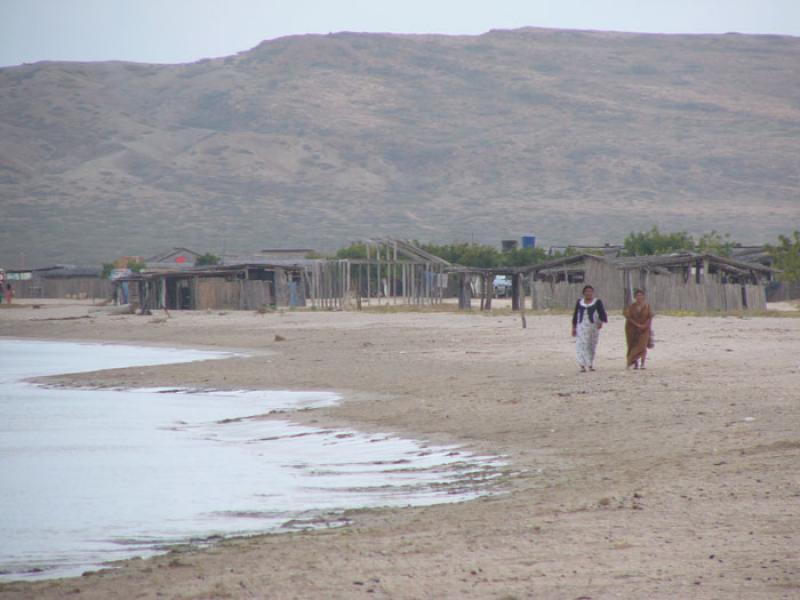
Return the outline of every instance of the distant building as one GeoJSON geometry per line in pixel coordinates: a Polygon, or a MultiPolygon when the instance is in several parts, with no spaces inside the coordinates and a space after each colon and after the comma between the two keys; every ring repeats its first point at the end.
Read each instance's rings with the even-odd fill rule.
{"type": "Polygon", "coordinates": [[[199,253],[184,247],[175,247],[170,250],[154,256],[150,257],[145,260],[146,268],[150,270],[175,269],[190,268],[195,266],[197,259],[201,256],[199,253]]]}
{"type": "Polygon", "coordinates": [[[145,310],[167,309],[174,310],[238,309],[253,310],[268,306],[287,307],[301,307],[306,305],[306,283],[304,267],[296,264],[272,264],[247,262],[228,265],[214,265],[189,268],[175,268],[168,270],[148,270],[117,279],[116,285],[128,287],[127,299],[138,304],[145,310]]]}
{"type": "Polygon", "coordinates": [[[601,245],[578,245],[556,246],[549,246],[548,255],[553,256],[556,254],[562,254],[570,250],[572,250],[580,254],[590,254],[601,255],[607,257],[615,257],[620,256],[624,247],[621,245],[614,245],[607,243],[601,245]]]}
{"type": "Polygon", "coordinates": [[[112,287],[108,279],[103,277],[103,267],[96,266],[54,265],[49,267],[33,269],[15,270],[9,270],[6,275],[8,280],[14,287],[16,298],[69,298],[76,299],[99,298],[110,298],[112,287]]]}
{"type": "Polygon", "coordinates": [[[310,255],[315,255],[316,253],[315,249],[301,248],[291,248],[287,249],[279,248],[270,248],[260,250],[258,254],[266,259],[285,260],[300,260],[304,259],[310,255]]]}
{"type": "MultiPolygon", "coordinates": [[[[774,267],[775,259],[762,244],[761,246],[738,246],[733,248],[731,254],[732,258],[748,262],[755,263],[770,267],[774,267]]],[[[766,294],[767,302],[779,302],[800,299],[800,282],[771,281],[766,288],[766,294]]]]}
{"type": "Polygon", "coordinates": [[[113,261],[113,265],[115,269],[127,269],[131,267],[131,265],[139,264],[140,265],[145,263],[145,259],[140,256],[122,256],[113,261]]]}
{"type": "Polygon", "coordinates": [[[501,240],[501,248],[503,252],[511,251],[517,249],[518,245],[517,240],[501,240]]]}
{"type": "Polygon", "coordinates": [[[720,311],[734,311],[766,308],[765,289],[772,280],[775,270],[760,264],[741,261],[705,253],[681,252],[667,255],[628,257],[612,257],[582,254],[541,263],[527,269],[533,280],[533,306],[538,309],[551,308],[572,308],[584,285],[591,284],[609,309],[619,309],[632,302],[634,288],[645,289],[650,303],[657,310],[720,311]]]}

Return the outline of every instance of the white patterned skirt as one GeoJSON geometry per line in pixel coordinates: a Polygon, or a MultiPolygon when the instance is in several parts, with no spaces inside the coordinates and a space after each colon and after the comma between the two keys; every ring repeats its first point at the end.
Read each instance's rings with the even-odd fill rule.
{"type": "Polygon", "coordinates": [[[599,330],[597,327],[597,322],[593,323],[589,321],[588,315],[577,325],[576,338],[576,355],[579,366],[586,368],[592,367],[595,357],[596,350],[599,338],[599,330]]]}

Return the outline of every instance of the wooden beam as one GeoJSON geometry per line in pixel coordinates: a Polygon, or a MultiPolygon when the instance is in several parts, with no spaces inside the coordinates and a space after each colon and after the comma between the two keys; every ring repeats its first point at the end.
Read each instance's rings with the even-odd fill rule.
{"type": "Polygon", "coordinates": [[[624,296],[624,302],[625,306],[632,304],[633,300],[633,290],[632,279],[630,269],[624,269],[623,274],[624,296]]]}

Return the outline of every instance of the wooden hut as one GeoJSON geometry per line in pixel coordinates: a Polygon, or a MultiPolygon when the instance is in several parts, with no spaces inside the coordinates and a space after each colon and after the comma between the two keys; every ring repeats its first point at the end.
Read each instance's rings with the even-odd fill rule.
{"type": "MultiPolygon", "coordinates": [[[[15,297],[20,298],[40,298],[44,297],[43,283],[38,273],[39,269],[10,269],[5,271],[5,276],[6,282],[12,285],[15,297]]],[[[52,270],[58,267],[51,267],[52,270]]]]}
{"type": "Polygon", "coordinates": [[[624,249],[623,245],[613,245],[609,243],[601,245],[578,245],[556,246],[549,246],[547,254],[551,256],[568,253],[570,250],[578,254],[587,254],[600,255],[608,257],[615,257],[620,256],[624,249]]]}
{"type": "Polygon", "coordinates": [[[237,264],[233,265],[201,267],[156,271],[145,271],[117,281],[127,281],[130,288],[135,288],[131,295],[132,301],[137,301],[144,310],[162,309],[179,310],[235,309],[252,310],[267,306],[299,307],[305,306],[306,298],[302,265],[237,264]]]}
{"type": "MultiPolygon", "coordinates": [[[[734,247],[731,255],[734,259],[750,263],[757,263],[769,267],[774,267],[775,263],[775,257],[763,246],[742,246],[734,247]]],[[[778,302],[795,300],[800,299],[800,282],[791,282],[774,280],[769,283],[766,288],[766,296],[767,302],[778,302]]]]}
{"type": "Polygon", "coordinates": [[[99,266],[89,266],[55,265],[50,267],[22,270],[9,270],[6,274],[8,281],[13,286],[16,298],[59,298],[84,299],[109,298],[113,289],[108,279],[103,277],[103,269],[99,266]]]}
{"type": "Polygon", "coordinates": [[[148,258],[144,261],[148,269],[153,270],[187,269],[194,267],[197,260],[200,256],[199,253],[184,247],[174,247],[174,248],[148,258]]]}
{"type": "Polygon", "coordinates": [[[571,308],[585,284],[591,284],[609,309],[620,309],[631,302],[634,288],[646,289],[650,303],[658,310],[718,311],[734,311],[766,308],[765,288],[772,279],[775,270],[760,264],[744,262],[714,255],[686,252],[668,255],[612,258],[585,254],[550,261],[527,268],[531,282],[533,308],[571,308]]]}

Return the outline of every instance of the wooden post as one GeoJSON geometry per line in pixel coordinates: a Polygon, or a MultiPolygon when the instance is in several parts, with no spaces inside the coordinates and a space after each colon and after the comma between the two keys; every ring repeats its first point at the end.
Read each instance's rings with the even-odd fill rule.
{"type": "Polygon", "coordinates": [[[368,305],[370,304],[371,290],[371,278],[370,255],[370,248],[369,243],[365,243],[366,251],[366,255],[367,259],[366,264],[366,284],[367,282],[366,291],[366,300],[368,305]]]}
{"type": "Polygon", "coordinates": [[[381,260],[381,244],[379,241],[376,245],[376,285],[377,289],[376,292],[376,296],[377,304],[380,305],[381,303],[381,296],[383,292],[383,274],[381,260]]]}
{"type": "Polygon", "coordinates": [[[431,276],[430,265],[429,263],[425,263],[422,268],[422,274],[424,287],[422,293],[421,304],[425,304],[430,297],[431,293],[431,276]]]}
{"type": "Polygon", "coordinates": [[[395,304],[397,303],[396,292],[396,261],[392,260],[389,271],[389,277],[390,279],[389,288],[392,299],[392,303],[395,304]]]}
{"type": "Polygon", "coordinates": [[[419,305],[423,303],[425,281],[424,278],[424,264],[417,264],[417,287],[416,300],[415,304],[419,305]]]}
{"type": "Polygon", "coordinates": [[[408,285],[407,278],[408,280],[407,268],[407,264],[403,263],[401,266],[401,284],[402,290],[403,300],[406,305],[408,304],[408,285]]]}
{"type": "Polygon", "coordinates": [[[464,272],[459,274],[460,281],[459,282],[459,309],[463,310],[467,310],[471,308],[471,296],[469,288],[468,273],[464,272]]]}
{"type": "Polygon", "coordinates": [[[337,268],[338,276],[339,308],[343,311],[346,307],[346,302],[347,298],[346,294],[347,282],[347,267],[346,262],[339,260],[337,268]]]}
{"type": "Polygon", "coordinates": [[[344,265],[345,275],[345,283],[344,292],[346,296],[347,300],[347,304],[348,308],[352,306],[350,302],[351,300],[351,291],[352,287],[351,282],[351,264],[349,260],[346,260],[344,265]]]}
{"type": "Polygon", "coordinates": [[[141,315],[148,315],[152,314],[150,308],[152,304],[153,300],[154,292],[151,285],[149,281],[146,285],[145,295],[141,305],[140,312],[141,315]]]}
{"type": "Polygon", "coordinates": [[[310,302],[310,306],[314,307],[315,303],[313,281],[313,272],[316,266],[316,262],[309,266],[311,267],[306,267],[303,272],[304,285],[307,291],[308,298],[310,302]]]}
{"type": "Polygon", "coordinates": [[[314,296],[315,306],[318,308],[322,308],[323,299],[322,294],[322,278],[323,264],[318,262],[314,269],[314,296]]]}
{"type": "Polygon", "coordinates": [[[327,263],[320,263],[315,266],[314,276],[315,282],[315,294],[318,308],[324,308],[324,302],[325,304],[323,281],[325,265],[327,263]]]}
{"type": "Polygon", "coordinates": [[[341,305],[340,284],[341,280],[340,273],[340,263],[333,263],[331,266],[332,294],[333,302],[333,309],[340,309],[341,305]]]}
{"type": "Polygon", "coordinates": [[[631,272],[628,268],[623,271],[624,285],[624,303],[626,307],[633,303],[633,292],[631,272]]]}
{"type": "Polygon", "coordinates": [[[357,300],[357,307],[360,311],[362,307],[363,281],[363,265],[357,265],[358,272],[357,281],[357,292],[356,296],[357,300]]]}
{"type": "MultiPolygon", "coordinates": [[[[165,276],[163,281],[164,291],[164,306],[169,307],[169,285],[167,285],[169,281],[165,276]]],[[[149,297],[147,301],[148,307],[148,315],[149,313],[150,306],[149,305],[152,301],[149,297]]],[[[152,290],[147,289],[147,295],[149,296],[152,290]]],[[[175,308],[177,310],[181,308],[176,303],[175,308]]],[[[146,314],[143,311],[142,314],[146,314]]]]}
{"type": "Polygon", "coordinates": [[[521,275],[517,273],[512,275],[512,310],[516,311],[520,310],[520,295],[522,291],[521,279],[521,275]]]}
{"type": "Polygon", "coordinates": [[[328,271],[329,267],[327,262],[321,269],[320,276],[321,308],[328,308],[329,304],[328,275],[328,271]]]}
{"type": "Polygon", "coordinates": [[[395,240],[393,243],[393,256],[392,279],[392,287],[393,303],[397,305],[397,288],[396,284],[397,278],[397,243],[395,240]]]}
{"type": "Polygon", "coordinates": [[[322,296],[322,275],[323,263],[317,264],[314,269],[314,295],[316,302],[318,308],[322,308],[322,304],[324,300],[322,296]]]}

